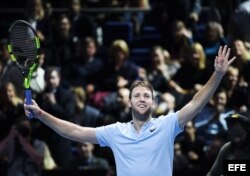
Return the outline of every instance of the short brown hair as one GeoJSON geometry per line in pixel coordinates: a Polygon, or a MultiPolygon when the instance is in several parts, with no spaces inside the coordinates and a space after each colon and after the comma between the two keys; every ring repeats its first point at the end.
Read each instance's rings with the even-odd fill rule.
{"type": "Polygon", "coordinates": [[[152,85],[147,81],[139,80],[135,80],[130,87],[129,99],[131,99],[133,89],[137,87],[143,87],[147,88],[151,91],[152,95],[153,100],[154,98],[154,93],[153,95],[154,90],[152,85]]]}

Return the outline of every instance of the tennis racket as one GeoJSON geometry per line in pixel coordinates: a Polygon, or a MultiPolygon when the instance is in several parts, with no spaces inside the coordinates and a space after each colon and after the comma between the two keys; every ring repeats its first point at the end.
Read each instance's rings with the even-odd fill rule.
{"type": "MultiPolygon", "coordinates": [[[[10,54],[11,59],[17,66],[21,71],[22,74],[24,78],[24,81],[26,104],[32,104],[32,93],[30,89],[30,82],[32,75],[33,72],[37,69],[40,50],[40,42],[35,30],[33,28],[29,23],[23,20],[18,20],[13,22],[8,31],[8,50],[10,54]]],[[[27,118],[33,118],[34,116],[32,112],[31,112],[29,117],[27,118]]]]}

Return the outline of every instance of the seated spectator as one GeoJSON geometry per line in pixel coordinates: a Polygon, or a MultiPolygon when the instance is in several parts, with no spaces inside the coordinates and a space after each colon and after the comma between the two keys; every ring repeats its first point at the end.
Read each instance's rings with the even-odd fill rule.
{"type": "Polygon", "coordinates": [[[17,95],[19,96],[23,96],[24,92],[23,79],[23,77],[20,70],[11,59],[10,54],[8,51],[8,44],[7,39],[2,39],[0,42],[0,59],[2,63],[2,70],[0,73],[0,88],[8,82],[12,82],[15,86],[17,95]]]}
{"type": "Polygon", "coordinates": [[[250,136],[250,118],[241,114],[230,114],[226,119],[227,124],[228,128],[229,142],[223,145],[211,169],[208,173],[207,176],[213,176],[222,175],[223,173],[224,164],[223,163],[227,160],[249,160],[250,156],[250,142],[249,144],[250,136]]]}
{"type": "Polygon", "coordinates": [[[173,73],[171,73],[171,65],[168,65],[166,62],[164,53],[164,49],[160,46],[154,46],[151,51],[151,59],[152,65],[147,72],[147,78],[150,83],[154,86],[155,90],[161,92],[161,93],[165,92],[169,89],[168,82],[171,78],[173,73]]]}
{"type": "Polygon", "coordinates": [[[222,26],[220,23],[213,21],[209,21],[206,25],[205,31],[203,36],[200,42],[204,48],[207,59],[208,59],[209,64],[210,66],[212,62],[213,63],[215,57],[220,46],[223,45],[228,44],[224,35],[224,31],[222,26]]]}
{"type": "Polygon", "coordinates": [[[53,38],[53,51],[54,55],[53,59],[49,60],[47,64],[47,65],[54,66],[65,67],[67,68],[72,62],[76,52],[75,51],[77,45],[78,39],[75,38],[74,34],[72,34],[72,25],[68,16],[64,14],[61,14],[56,22],[56,25],[54,29],[53,38]]]}
{"type": "Polygon", "coordinates": [[[196,132],[196,128],[194,126],[193,122],[189,121],[186,125],[184,129],[184,133],[181,137],[177,139],[181,146],[181,149],[183,153],[187,158],[189,163],[188,166],[188,170],[187,170],[189,174],[187,175],[201,175],[201,169],[202,171],[201,164],[204,158],[204,153],[205,141],[203,137],[202,136],[198,136],[196,132]]]}
{"type": "Polygon", "coordinates": [[[42,169],[55,169],[56,165],[45,142],[32,138],[32,130],[30,122],[24,117],[19,117],[16,123],[12,126],[10,131],[7,137],[0,141],[0,154],[1,158],[5,158],[5,162],[7,162],[7,176],[20,175],[24,175],[29,176],[40,175],[42,169]]]}
{"type": "MultiPolygon", "coordinates": [[[[72,116],[73,117],[75,106],[74,98],[72,93],[70,90],[66,89],[62,86],[61,79],[61,73],[59,67],[48,67],[45,71],[45,79],[46,85],[45,90],[36,97],[42,107],[52,114],[60,117],[64,120],[71,121],[72,116]]],[[[34,131],[37,138],[44,140],[48,145],[51,151],[52,155],[59,167],[65,168],[69,166],[72,157],[71,148],[72,142],[64,138],[59,135],[54,131],[44,125],[39,123],[37,129],[34,131]]]]}
{"type": "Polygon", "coordinates": [[[96,42],[93,38],[89,37],[88,37],[83,41],[83,45],[80,45],[80,53],[81,53],[77,59],[74,63],[72,63],[71,67],[66,70],[68,70],[67,77],[68,81],[74,86],[80,86],[84,87],[87,91],[87,93],[92,93],[97,90],[98,90],[100,82],[103,78],[103,73],[104,67],[103,58],[96,58],[97,46],[96,42]]]}
{"type": "Polygon", "coordinates": [[[228,102],[226,91],[223,89],[218,89],[215,93],[213,97],[213,102],[204,107],[204,109],[198,114],[194,120],[195,127],[197,128],[197,133],[205,138],[207,146],[208,145],[209,145],[211,141],[212,141],[214,137],[218,137],[222,139],[222,140],[226,140],[226,134],[227,128],[225,120],[225,117],[230,113],[234,112],[234,110],[227,107],[227,100],[228,102]]]}
{"type": "Polygon", "coordinates": [[[171,87],[171,92],[173,93],[177,100],[176,105],[177,103],[177,109],[182,107],[183,105],[191,99],[193,94],[199,90],[202,86],[208,79],[210,74],[206,64],[206,58],[203,47],[200,43],[193,43],[189,48],[186,53],[185,58],[186,60],[182,62],[181,67],[174,76],[169,82],[169,86],[171,87]],[[190,75],[192,75],[192,79],[190,79],[190,75]]]}
{"type": "Polygon", "coordinates": [[[240,71],[243,71],[245,68],[248,62],[249,64],[250,60],[250,54],[249,47],[247,47],[247,45],[244,41],[237,39],[233,41],[232,54],[233,54],[238,58],[234,64],[240,71]]]}
{"type": "Polygon", "coordinates": [[[222,81],[222,86],[226,91],[228,99],[228,107],[233,109],[237,111],[238,112],[242,112],[247,111],[246,107],[248,106],[247,99],[248,95],[248,83],[243,79],[245,78],[240,77],[240,72],[238,68],[233,66],[230,66],[225,76],[222,81]]]}
{"type": "Polygon", "coordinates": [[[70,22],[72,25],[72,34],[78,38],[79,40],[83,40],[87,37],[91,37],[95,39],[96,39],[97,36],[96,31],[96,24],[92,17],[90,15],[84,14],[82,12],[81,0],[70,0],[70,6],[69,4],[68,14],[70,21],[70,22]]]}
{"type": "Polygon", "coordinates": [[[140,79],[139,74],[139,66],[138,66],[129,60],[129,47],[127,43],[123,40],[118,39],[113,42],[110,47],[109,52],[109,59],[106,67],[105,68],[105,77],[103,81],[102,82],[101,88],[110,91],[116,91],[120,88],[125,87],[129,88],[128,87],[133,83],[131,82],[137,79],[140,79]]]}
{"type": "Polygon", "coordinates": [[[45,13],[43,5],[43,0],[30,0],[26,1],[25,13],[25,17],[26,19],[32,26],[37,32],[37,34],[40,40],[42,46],[45,47],[49,46],[50,43],[51,45],[51,23],[50,19],[45,16],[45,13]]]}
{"type": "Polygon", "coordinates": [[[167,92],[164,93],[159,95],[159,99],[160,99],[157,107],[156,108],[154,113],[158,116],[163,115],[165,115],[175,112],[176,103],[176,99],[175,98],[171,93],[167,92]]]}
{"type": "Polygon", "coordinates": [[[210,74],[206,66],[206,56],[204,52],[204,50],[201,44],[199,43],[193,43],[190,47],[189,51],[186,54],[186,60],[182,63],[181,67],[177,72],[173,78],[173,82],[174,81],[183,89],[189,91],[194,91],[196,92],[208,79],[210,74]],[[192,75],[192,79],[190,79],[189,75],[192,75]]]}
{"type": "Polygon", "coordinates": [[[10,82],[6,82],[2,87],[0,93],[0,100],[1,98],[0,105],[0,110],[2,115],[0,119],[0,140],[7,136],[8,133],[11,127],[16,120],[19,116],[24,114],[22,105],[23,103],[23,99],[17,95],[16,88],[13,83],[10,82]]]}
{"type": "MultiPolygon", "coordinates": [[[[131,121],[131,117],[132,118],[130,113],[131,113],[129,105],[129,94],[130,92],[128,88],[120,88],[117,92],[113,92],[107,95],[104,99],[104,106],[102,111],[104,111],[107,115],[108,113],[109,118],[113,118],[114,121],[125,122],[131,121]]],[[[105,120],[107,120],[106,118],[105,120]]]]}
{"type": "Polygon", "coordinates": [[[44,51],[41,51],[40,55],[39,56],[38,65],[36,69],[32,74],[32,76],[30,82],[30,87],[32,91],[33,97],[37,96],[35,95],[42,92],[45,88],[45,81],[44,79],[45,71],[43,67],[43,65],[45,61],[45,56],[46,58],[44,51]]]}
{"type": "Polygon", "coordinates": [[[74,112],[74,114],[71,119],[72,122],[78,124],[82,126],[96,127],[99,126],[102,121],[103,116],[100,111],[100,110],[87,104],[86,101],[86,94],[85,90],[81,87],[74,87],[70,90],[73,92],[75,104],[76,104],[74,112]]]}
{"type": "Polygon", "coordinates": [[[193,42],[193,35],[191,30],[187,28],[184,22],[179,20],[175,20],[171,25],[170,40],[168,44],[169,45],[167,48],[170,53],[170,54],[172,57],[174,59],[180,62],[181,63],[185,60],[186,52],[187,54],[190,46],[193,42]]]}
{"type": "Polygon", "coordinates": [[[80,169],[103,169],[108,170],[109,168],[109,164],[107,160],[103,158],[99,157],[96,157],[94,153],[95,145],[87,142],[84,143],[78,143],[77,146],[77,150],[74,158],[72,162],[72,166],[77,168],[80,169]]]}

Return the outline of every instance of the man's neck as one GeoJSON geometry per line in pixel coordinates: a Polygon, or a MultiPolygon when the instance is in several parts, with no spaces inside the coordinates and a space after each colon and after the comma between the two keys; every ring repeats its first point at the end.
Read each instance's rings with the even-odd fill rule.
{"type": "Polygon", "coordinates": [[[141,129],[144,124],[151,120],[152,117],[150,115],[146,120],[142,121],[144,120],[140,120],[138,119],[133,117],[133,125],[138,134],[139,134],[141,129]]]}

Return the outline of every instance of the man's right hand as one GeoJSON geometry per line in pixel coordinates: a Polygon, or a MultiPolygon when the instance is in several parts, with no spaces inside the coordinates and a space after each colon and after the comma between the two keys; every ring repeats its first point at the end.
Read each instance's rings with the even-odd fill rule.
{"type": "Polygon", "coordinates": [[[35,118],[39,118],[42,114],[42,109],[40,109],[40,108],[34,100],[32,98],[32,104],[30,105],[24,104],[24,106],[25,114],[28,118],[31,112],[32,112],[35,118]]]}

